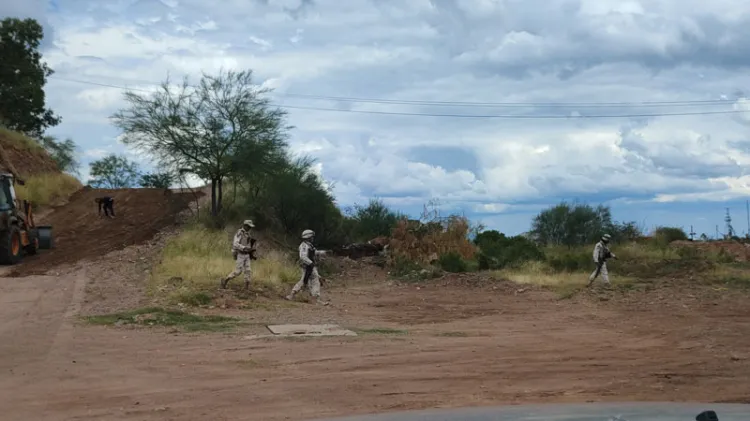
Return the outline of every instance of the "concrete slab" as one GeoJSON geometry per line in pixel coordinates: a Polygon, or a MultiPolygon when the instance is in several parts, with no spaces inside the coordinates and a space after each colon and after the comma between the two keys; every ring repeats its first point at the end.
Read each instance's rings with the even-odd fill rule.
{"type": "Polygon", "coordinates": [[[286,325],[268,325],[267,328],[276,335],[285,336],[357,336],[357,334],[350,330],[346,329],[334,324],[313,325],[305,324],[290,324],[286,325]]]}

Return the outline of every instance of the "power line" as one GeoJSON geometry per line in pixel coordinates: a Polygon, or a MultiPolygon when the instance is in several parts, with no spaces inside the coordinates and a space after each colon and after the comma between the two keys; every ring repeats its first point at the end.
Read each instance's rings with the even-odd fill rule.
{"type": "MultiPolygon", "coordinates": [[[[342,112],[362,114],[414,116],[454,118],[475,118],[488,119],[492,118],[501,119],[575,119],[598,118],[634,118],[680,116],[714,115],[725,114],[736,114],[749,112],[750,110],[703,111],[667,113],[612,114],[584,115],[577,114],[575,115],[488,115],[466,114],[443,114],[429,113],[399,112],[364,110],[349,110],[329,108],[302,106],[279,104],[273,104],[279,108],[331,112],[342,112]]],[[[144,92],[152,92],[144,89],[81,80],[51,76],[53,78],[64,81],[125,90],[144,92]]]]}
{"type": "MultiPolygon", "coordinates": [[[[482,102],[460,101],[440,101],[353,97],[274,92],[271,95],[292,98],[346,102],[403,105],[446,106],[456,107],[505,108],[524,107],[564,108],[581,107],[590,108],[655,107],[666,107],[714,106],[733,105],[737,99],[692,100],[670,101],[598,102],[482,102]]],[[[54,74],[48,78],[64,81],[138,91],[138,89],[63,77],[54,74]]],[[[161,86],[161,84],[150,81],[131,79],[115,78],[121,80],[128,81],[141,85],[161,86]]],[[[666,115],[683,115],[681,112],[666,115]]],[[[0,67],[10,67],[5,64],[0,64],[0,67]]],[[[330,109],[334,111],[342,111],[335,109],[330,109]]],[[[697,115],[690,113],[684,115],[697,115]]]]}
{"type": "MultiPolygon", "coordinates": [[[[674,107],[697,106],[731,105],[737,101],[728,99],[702,100],[662,101],[616,102],[480,102],[458,101],[439,101],[392,99],[317,95],[273,92],[273,95],[285,97],[305,99],[347,102],[416,105],[443,106],[478,107],[488,108],[497,107],[577,107],[629,107],[633,106],[644,107],[660,107],[669,106],[674,107]]],[[[129,80],[134,83],[157,86],[161,84],[142,80],[129,80]]],[[[52,76],[56,79],[82,83],[93,83],[74,79],[52,76]]]]}
{"type": "Polygon", "coordinates": [[[632,106],[645,107],[684,106],[729,105],[733,104],[735,100],[703,100],[681,101],[609,102],[558,102],[554,103],[548,102],[479,102],[445,101],[407,100],[385,99],[353,97],[345,97],[313,95],[289,93],[281,93],[277,95],[295,98],[349,102],[416,105],[445,106],[480,107],[488,108],[493,107],[573,107],[577,106],[582,107],[601,107],[605,108],[616,107],[628,107],[632,106]]]}
{"type": "Polygon", "coordinates": [[[608,115],[480,115],[458,114],[443,114],[421,113],[397,112],[358,110],[344,110],[328,108],[311,107],[284,105],[276,105],[281,108],[337,112],[346,112],[366,114],[395,115],[412,116],[439,117],[462,118],[482,118],[487,119],[491,118],[506,119],[575,119],[598,118],[636,118],[655,117],[678,116],[712,115],[717,114],[733,114],[749,112],[744,110],[716,111],[692,112],[670,113],[632,114],[608,115]]]}

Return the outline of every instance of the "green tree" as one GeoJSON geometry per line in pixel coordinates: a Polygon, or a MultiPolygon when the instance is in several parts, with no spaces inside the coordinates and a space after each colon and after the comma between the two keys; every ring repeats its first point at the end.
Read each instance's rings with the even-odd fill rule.
{"type": "Polygon", "coordinates": [[[277,108],[272,108],[265,94],[269,91],[252,84],[252,71],[221,71],[217,76],[203,75],[198,86],[192,88],[186,78],[179,88],[170,87],[169,79],[163,83],[161,89],[151,95],[142,95],[131,92],[124,94],[128,107],[114,114],[111,118],[124,134],[123,143],[149,153],[158,159],[163,168],[195,174],[202,179],[211,180],[211,213],[216,219],[222,208],[224,188],[223,184],[226,179],[236,177],[240,173],[254,175],[269,168],[268,162],[276,162],[286,149],[286,131],[289,127],[284,125],[285,113],[277,108]]]}
{"type": "Polygon", "coordinates": [[[171,173],[167,172],[157,172],[155,173],[149,173],[141,175],[139,182],[140,186],[144,188],[157,188],[166,189],[170,188],[177,178],[171,173]]]}
{"type": "Polygon", "coordinates": [[[245,202],[241,207],[255,216],[260,226],[278,229],[297,239],[304,229],[313,229],[316,233],[316,241],[323,247],[337,245],[344,239],[341,230],[343,217],[335,202],[331,192],[318,175],[312,171],[313,160],[307,157],[289,159],[274,172],[259,174],[245,183],[245,202]]]}
{"type": "Polygon", "coordinates": [[[596,242],[603,233],[611,231],[613,227],[610,208],[602,205],[595,207],[587,204],[583,204],[563,202],[543,211],[534,218],[531,232],[535,239],[542,244],[563,245],[571,247],[596,242]]]}
{"type": "Polygon", "coordinates": [[[687,241],[688,237],[686,233],[682,228],[676,227],[668,227],[662,226],[655,229],[652,236],[659,241],[668,244],[674,241],[687,241]]]}
{"type": "Polygon", "coordinates": [[[604,233],[610,234],[614,241],[634,240],[641,236],[641,231],[635,222],[618,223],[613,221],[610,207],[603,205],[593,206],[586,204],[562,202],[539,213],[532,222],[531,236],[538,242],[543,244],[562,245],[570,247],[597,242],[604,233]]]}
{"type": "Polygon", "coordinates": [[[643,231],[636,222],[633,221],[629,222],[625,222],[615,223],[610,233],[612,236],[614,241],[634,241],[643,236],[643,231]]]}
{"type": "Polygon", "coordinates": [[[348,213],[348,217],[351,221],[351,234],[352,239],[362,241],[370,240],[380,236],[390,236],[393,229],[397,223],[404,216],[391,210],[384,204],[382,200],[375,199],[371,199],[367,206],[355,205],[348,213]]]}
{"type": "Polygon", "coordinates": [[[134,186],[139,177],[138,168],[136,163],[128,160],[125,156],[112,154],[99,160],[90,163],[90,174],[91,180],[89,184],[94,187],[99,188],[109,188],[113,189],[120,188],[130,188],[134,186]]]}
{"type": "Polygon", "coordinates": [[[44,35],[42,26],[34,19],[7,18],[0,21],[0,55],[2,62],[0,69],[0,122],[10,129],[22,132],[32,137],[40,138],[46,128],[55,126],[61,122],[60,117],[55,115],[52,110],[46,108],[44,87],[47,79],[53,72],[41,59],[39,47],[44,35]]]}
{"type": "Polygon", "coordinates": [[[51,136],[42,136],[40,139],[40,143],[56,163],[58,167],[61,171],[77,175],[79,164],[76,158],[76,153],[77,147],[74,141],[69,138],[63,141],[57,141],[55,137],[51,136]]]}
{"type": "Polygon", "coordinates": [[[518,265],[527,261],[536,261],[543,260],[545,256],[535,243],[523,236],[519,236],[507,237],[502,233],[495,230],[484,231],[476,235],[474,242],[480,249],[477,257],[480,269],[500,269],[509,266],[518,265]]]}

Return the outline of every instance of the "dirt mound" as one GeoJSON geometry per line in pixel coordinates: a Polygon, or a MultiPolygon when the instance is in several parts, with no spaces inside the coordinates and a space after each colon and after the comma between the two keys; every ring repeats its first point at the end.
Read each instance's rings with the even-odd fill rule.
{"type": "Polygon", "coordinates": [[[750,261],[750,245],[734,241],[715,241],[707,242],[685,241],[674,241],[669,245],[677,247],[692,247],[702,251],[718,251],[722,249],[726,252],[735,257],[736,261],[750,261]]]}
{"type": "Polygon", "coordinates": [[[162,229],[177,222],[177,215],[187,207],[194,198],[192,194],[173,193],[160,189],[132,189],[110,190],[84,188],[72,195],[66,205],[55,209],[36,223],[40,225],[52,225],[55,242],[55,248],[51,250],[44,250],[39,255],[25,258],[23,262],[10,271],[9,276],[25,276],[44,273],[57,266],[102,256],[110,252],[150,240],[162,229]],[[112,219],[99,217],[95,198],[106,195],[114,198],[116,217],[112,219]]]}
{"type": "Polygon", "coordinates": [[[9,172],[12,168],[16,171],[23,177],[39,174],[60,172],[55,162],[37,142],[16,132],[0,128],[0,151],[2,151],[2,156],[0,156],[0,171],[5,172],[9,172]]]}

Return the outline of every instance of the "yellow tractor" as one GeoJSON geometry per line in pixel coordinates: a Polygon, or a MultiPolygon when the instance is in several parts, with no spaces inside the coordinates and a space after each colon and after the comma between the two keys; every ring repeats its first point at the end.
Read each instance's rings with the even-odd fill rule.
{"type": "Polygon", "coordinates": [[[52,248],[51,226],[36,226],[30,203],[26,201],[17,200],[14,188],[14,178],[12,174],[0,173],[0,264],[14,264],[19,262],[24,255],[35,255],[39,249],[52,248]]]}

